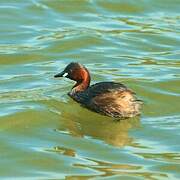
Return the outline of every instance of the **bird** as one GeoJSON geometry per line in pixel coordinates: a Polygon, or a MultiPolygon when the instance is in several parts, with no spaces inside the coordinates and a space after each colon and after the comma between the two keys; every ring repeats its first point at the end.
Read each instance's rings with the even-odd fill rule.
{"type": "Polygon", "coordinates": [[[65,67],[63,71],[59,73],[54,76],[56,78],[60,77],[64,77],[74,81],[76,82],[69,93],[68,94],[72,99],[79,103],[84,107],[90,110],[103,115],[108,116],[115,118],[128,118],[137,116],[141,114],[141,112],[143,101],[138,99],[137,98],[135,92],[128,88],[123,84],[118,82],[111,82],[105,81],[96,83],[90,86],[91,77],[89,72],[87,68],[79,63],[77,62],[71,62],[65,67]]]}

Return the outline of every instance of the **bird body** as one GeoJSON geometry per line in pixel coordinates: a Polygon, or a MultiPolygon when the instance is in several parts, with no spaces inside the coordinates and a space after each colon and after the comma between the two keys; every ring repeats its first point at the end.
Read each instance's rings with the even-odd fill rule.
{"type": "Polygon", "coordinates": [[[142,101],[138,100],[136,97],[134,92],[126,87],[124,84],[115,82],[101,82],[94,84],[90,86],[90,76],[89,72],[85,67],[78,63],[73,62],[68,65],[64,70],[64,71],[54,76],[56,77],[60,77],[64,76],[72,80],[76,81],[76,83],[72,89],[68,94],[70,97],[79,103],[83,106],[89,109],[98,113],[112,117],[119,118],[126,118],[133,117],[139,115],[140,115],[140,110],[142,105],[142,101]]]}

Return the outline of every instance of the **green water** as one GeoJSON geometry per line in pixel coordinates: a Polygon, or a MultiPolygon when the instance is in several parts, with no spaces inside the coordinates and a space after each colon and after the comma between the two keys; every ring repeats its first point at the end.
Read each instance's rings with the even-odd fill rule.
{"type": "Polygon", "coordinates": [[[180,135],[179,131],[180,125],[180,69],[180,0],[174,0],[75,0],[8,0],[0,0],[0,141],[0,179],[15,179],[66,179],[70,180],[85,179],[146,179],[152,180],[167,179],[176,180],[180,179],[180,135]],[[73,85],[72,81],[65,79],[53,79],[54,74],[61,71],[70,61],[77,61],[87,66],[92,76],[92,83],[100,81],[111,81],[122,82],[135,91],[140,99],[145,101],[142,117],[117,122],[110,118],[96,114],[85,109],[68,97],[67,93],[73,85]]]}

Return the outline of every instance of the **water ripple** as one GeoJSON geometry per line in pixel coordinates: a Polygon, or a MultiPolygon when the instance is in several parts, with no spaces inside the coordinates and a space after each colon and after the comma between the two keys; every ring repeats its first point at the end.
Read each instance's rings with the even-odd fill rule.
{"type": "Polygon", "coordinates": [[[122,179],[179,179],[179,126],[180,122],[179,109],[180,95],[179,91],[180,77],[179,70],[180,62],[179,58],[180,32],[179,0],[165,0],[154,0],[150,1],[142,0],[138,3],[130,0],[117,1],[113,0],[79,0],[59,1],[37,0],[30,0],[21,2],[1,1],[0,64],[0,106],[1,156],[0,176],[7,179],[12,178],[30,178],[81,179],[96,178],[103,179],[107,178],[122,179]],[[98,115],[80,106],[68,97],[67,93],[75,83],[66,79],[53,79],[54,74],[63,70],[70,61],[77,61],[83,64],[90,70],[92,83],[103,81],[113,81],[122,82],[135,91],[138,97],[144,101],[144,107],[141,117],[123,121],[114,121],[110,118],[98,115]]]}

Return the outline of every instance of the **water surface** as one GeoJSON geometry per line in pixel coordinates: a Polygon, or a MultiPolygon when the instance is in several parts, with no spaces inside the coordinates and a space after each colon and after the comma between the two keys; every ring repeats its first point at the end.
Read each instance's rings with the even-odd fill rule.
{"type": "Polygon", "coordinates": [[[179,71],[180,63],[180,13],[179,0],[141,0],[137,1],[127,0],[112,1],[94,0],[63,0],[59,1],[51,0],[33,0],[25,1],[13,0],[7,1],[1,0],[0,5],[0,109],[0,135],[1,145],[0,178],[35,179],[124,179],[148,179],[153,180],[158,179],[180,179],[180,146],[179,142],[180,114],[180,93],[179,89],[180,79],[179,71]],[[72,88],[73,82],[66,79],[53,79],[54,74],[60,71],[71,61],[77,61],[87,66],[91,73],[93,83],[100,81],[114,81],[124,83],[136,92],[139,98],[145,101],[142,116],[118,122],[112,119],[95,113],[81,107],[67,96],[67,92],[72,88]]]}

